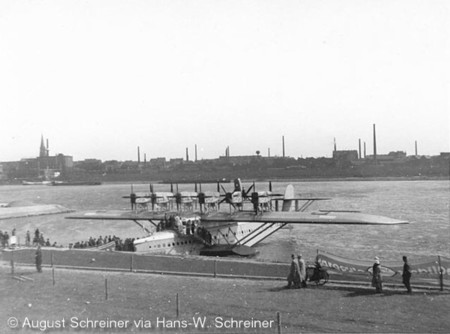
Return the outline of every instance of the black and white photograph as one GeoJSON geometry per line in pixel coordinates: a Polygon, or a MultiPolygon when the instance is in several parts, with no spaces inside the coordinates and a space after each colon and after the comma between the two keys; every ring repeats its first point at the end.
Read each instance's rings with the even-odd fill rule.
{"type": "Polygon", "coordinates": [[[439,0],[1,0],[0,13],[0,333],[277,333],[450,333],[450,1],[439,0]]]}

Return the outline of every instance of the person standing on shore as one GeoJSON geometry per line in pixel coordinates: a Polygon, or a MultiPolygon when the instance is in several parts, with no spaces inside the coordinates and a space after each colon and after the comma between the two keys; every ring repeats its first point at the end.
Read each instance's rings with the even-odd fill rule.
{"type": "Polygon", "coordinates": [[[296,259],[294,254],[292,254],[291,257],[291,264],[289,273],[287,279],[288,283],[287,288],[291,288],[292,287],[297,288],[301,287],[300,286],[299,265],[297,259],[296,259]]]}
{"type": "Polygon", "coordinates": [[[403,256],[403,263],[404,261],[402,277],[403,279],[403,283],[405,286],[407,290],[407,293],[411,293],[412,292],[410,284],[410,279],[412,275],[410,266],[409,264],[406,256],[403,256]]]}
{"type": "Polygon", "coordinates": [[[3,236],[3,247],[9,247],[9,238],[10,238],[8,233],[6,230],[3,236]]]}
{"type": "Polygon", "coordinates": [[[29,247],[31,244],[31,239],[30,232],[28,229],[26,233],[26,239],[25,237],[26,242],[26,246],[29,247]]]}
{"type": "Polygon", "coordinates": [[[376,288],[376,293],[382,293],[382,279],[381,274],[380,261],[378,257],[375,257],[375,263],[373,264],[372,271],[373,276],[372,279],[372,286],[376,288]]]}
{"type": "Polygon", "coordinates": [[[42,271],[42,254],[41,247],[39,244],[36,251],[35,260],[36,268],[38,273],[41,273],[42,271]]]}
{"type": "Polygon", "coordinates": [[[306,265],[304,260],[303,259],[301,253],[299,256],[298,254],[299,272],[300,280],[300,284],[302,288],[306,288],[307,287],[306,278],[306,265]]]}

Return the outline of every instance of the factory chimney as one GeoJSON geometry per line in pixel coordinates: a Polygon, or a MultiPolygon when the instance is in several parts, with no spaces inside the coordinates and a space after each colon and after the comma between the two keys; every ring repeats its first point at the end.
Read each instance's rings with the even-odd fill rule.
{"type": "Polygon", "coordinates": [[[195,144],[195,162],[197,162],[197,144],[195,144]]]}
{"type": "Polygon", "coordinates": [[[377,125],[373,124],[373,151],[374,159],[376,162],[377,158],[377,154],[376,139],[376,126],[377,125]]]}
{"type": "Polygon", "coordinates": [[[359,155],[359,159],[363,158],[361,156],[361,139],[359,139],[359,152],[358,150],[359,154],[357,155],[359,155]]]}
{"type": "Polygon", "coordinates": [[[336,142],[336,138],[334,138],[334,152],[338,151],[337,150],[336,142]]]}
{"type": "Polygon", "coordinates": [[[417,141],[415,141],[415,155],[417,158],[418,154],[417,141]]]}
{"type": "Polygon", "coordinates": [[[186,161],[189,161],[189,155],[188,148],[186,148],[186,161]]]}
{"type": "Polygon", "coordinates": [[[366,142],[364,142],[364,160],[366,157],[366,142]]]}
{"type": "Polygon", "coordinates": [[[137,161],[138,159],[138,164],[140,164],[140,148],[138,145],[137,150],[137,159],[138,157],[137,161]]]}
{"type": "Polygon", "coordinates": [[[268,156],[270,159],[270,148],[268,148],[268,156]]]}
{"type": "Polygon", "coordinates": [[[282,137],[282,155],[284,159],[285,156],[285,140],[283,135],[282,137]]]}
{"type": "Polygon", "coordinates": [[[46,155],[48,158],[49,154],[49,141],[50,140],[46,139],[46,155]]]}

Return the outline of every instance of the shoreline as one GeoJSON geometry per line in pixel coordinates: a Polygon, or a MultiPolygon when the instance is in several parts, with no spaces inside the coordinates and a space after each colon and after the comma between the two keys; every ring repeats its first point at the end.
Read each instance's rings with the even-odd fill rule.
{"type": "MultiPolygon", "coordinates": [[[[399,176],[391,177],[387,176],[365,177],[327,177],[295,178],[289,177],[285,178],[281,177],[276,177],[270,178],[266,177],[262,178],[258,177],[252,179],[245,177],[241,178],[243,182],[266,182],[270,181],[275,182],[344,182],[385,181],[450,181],[450,175],[448,176],[407,176],[397,177],[399,176]]],[[[133,180],[101,181],[99,185],[118,184],[150,184],[148,183],[157,184],[188,184],[203,183],[195,180],[190,181],[188,180],[184,180],[180,182],[164,180],[143,180],[138,178],[133,180]]],[[[1,181],[0,186],[10,186],[23,185],[19,182],[9,182],[1,181]]],[[[204,184],[212,184],[212,182],[207,182],[204,184]]]]}
{"type": "MultiPolygon", "coordinates": [[[[290,262],[261,261],[253,259],[225,257],[214,257],[183,255],[171,255],[141,254],[133,252],[109,251],[94,249],[75,249],[42,247],[42,266],[77,270],[87,270],[109,272],[126,272],[173,275],[178,276],[217,277],[226,278],[258,280],[272,280],[285,281],[289,270],[290,262]]],[[[31,247],[12,250],[8,249],[0,251],[0,260],[6,263],[12,263],[22,266],[34,266],[36,248],[31,247]]],[[[347,273],[335,270],[330,266],[325,266],[330,276],[330,281],[336,283],[352,284],[370,286],[371,276],[369,271],[364,273],[352,272],[347,273]]],[[[445,277],[441,288],[439,282],[439,276],[430,275],[428,276],[415,275],[411,282],[413,286],[432,290],[443,289],[448,291],[450,281],[445,277]]],[[[401,276],[396,275],[385,275],[383,279],[385,283],[394,286],[402,286],[401,276]]],[[[306,261],[309,266],[313,265],[313,261],[306,261]]],[[[386,265],[389,266],[393,264],[388,261],[386,265]]]]}

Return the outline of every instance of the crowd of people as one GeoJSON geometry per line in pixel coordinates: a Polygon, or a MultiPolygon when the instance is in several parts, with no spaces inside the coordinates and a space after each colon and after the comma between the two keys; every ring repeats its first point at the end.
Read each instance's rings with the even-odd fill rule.
{"type": "Polygon", "coordinates": [[[0,231],[0,243],[2,248],[4,248],[9,247],[10,239],[10,237],[7,231],[4,232],[0,231]]]}
{"type": "MultiPolygon", "coordinates": [[[[382,293],[383,291],[382,281],[381,266],[379,257],[375,257],[375,261],[372,267],[372,285],[375,289],[376,293],[382,293]]],[[[411,268],[409,264],[406,256],[403,256],[402,259],[404,263],[402,273],[402,281],[406,288],[408,293],[412,292],[410,281],[412,274],[411,268]]]]}
{"type": "Polygon", "coordinates": [[[199,237],[203,240],[210,245],[212,242],[212,236],[210,232],[205,228],[199,225],[199,220],[194,218],[192,219],[182,219],[176,215],[171,215],[160,221],[156,228],[157,232],[165,230],[173,230],[185,235],[195,235],[199,237]]]}
{"type": "MultiPolygon", "coordinates": [[[[30,232],[28,229],[25,236],[25,246],[28,247],[32,246],[34,247],[39,246],[54,247],[58,247],[56,242],[51,243],[49,238],[46,239],[42,233],[37,228],[34,233],[33,239],[32,240],[30,232]]],[[[5,248],[19,246],[19,240],[16,235],[16,231],[15,227],[12,231],[10,236],[7,231],[0,231],[0,244],[2,248],[5,248]]]]}
{"type": "MultiPolygon", "coordinates": [[[[306,264],[301,255],[297,255],[297,259],[293,253],[291,256],[291,261],[290,270],[287,279],[288,283],[287,288],[306,288],[307,286],[306,264]]],[[[372,287],[374,287],[376,293],[383,293],[383,286],[381,265],[379,257],[375,257],[375,261],[372,267],[372,287]]],[[[408,294],[412,292],[410,281],[412,274],[411,266],[409,265],[407,257],[403,256],[402,258],[403,262],[402,281],[406,288],[408,294]]],[[[316,260],[316,267],[319,271],[320,267],[320,263],[316,260]]]]}
{"type": "Polygon", "coordinates": [[[97,238],[90,237],[87,241],[76,242],[73,246],[73,248],[79,249],[96,248],[114,242],[115,246],[114,247],[116,251],[131,251],[129,252],[135,251],[134,238],[127,238],[124,240],[118,237],[109,235],[104,237],[100,236],[97,238]]]}
{"type": "Polygon", "coordinates": [[[287,288],[307,288],[306,275],[306,264],[301,255],[297,255],[297,259],[293,253],[291,259],[290,271],[287,280],[288,280],[288,284],[287,288]]]}
{"type": "MultiPolygon", "coordinates": [[[[38,228],[34,231],[34,235],[32,236],[29,230],[25,233],[25,243],[19,243],[19,239],[16,235],[16,230],[15,228],[11,231],[11,235],[6,231],[0,231],[0,246],[4,248],[20,246],[33,247],[62,247],[62,245],[58,245],[57,242],[51,242],[49,238],[45,238],[43,233],[38,228]]],[[[100,236],[97,238],[90,237],[87,241],[76,242],[73,246],[73,248],[83,249],[86,248],[95,248],[114,241],[115,245],[115,250],[120,251],[135,251],[134,242],[135,238],[127,238],[124,240],[118,237],[109,235],[104,237],[100,236]]]]}

